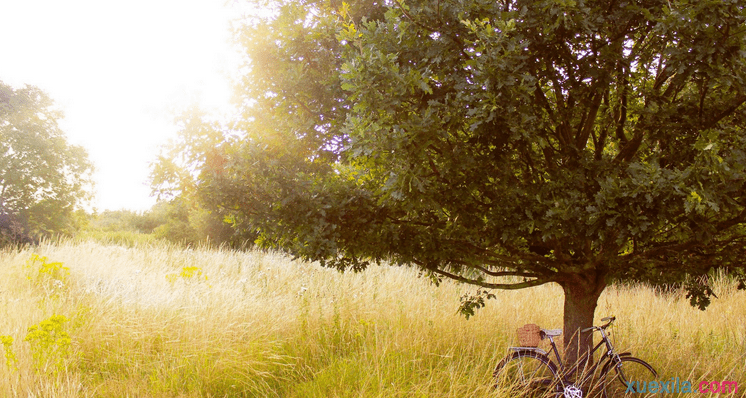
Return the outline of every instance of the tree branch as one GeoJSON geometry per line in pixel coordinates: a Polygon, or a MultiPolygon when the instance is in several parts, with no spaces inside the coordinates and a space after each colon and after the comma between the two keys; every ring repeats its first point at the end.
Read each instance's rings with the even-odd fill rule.
{"type": "MultiPolygon", "coordinates": [[[[414,19],[406,10],[402,5],[402,0],[396,0],[395,2],[399,9],[405,17],[417,26],[431,33],[436,33],[441,34],[449,38],[458,44],[460,48],[459,52],[463,56],[468,59],[473,59],[470,55],[464,51],[464,42],[457,36],[452,35],[445,31],[436,29],[422,23],[414,19]]],[[[439,14],[439,7],[438,12],[439,14]]]]}
{"type": "Polygon", "coordinates": [[[491,283],[476,279],[472,279],[448,272],[439,268],[426,265],[426,264],[416,260],[412,260],[415,264],[421,267],[437,274],[459,282],[478,286],[491,289],[514,290],[537,286],[551,282],[551,280],[543,279],[539,278],[516,283],[491,283]]]}
{"type": "Polygon", "coordinates": [[[595,124],[596,117],[603,98],[603,92],[596,90],[592,97],[591,104],[585,118],[584,122],[575,137],[575,147],[580,150],[584,148],[587,144],[588,139],[595,124]]]}
{"type": "Polygon", "coordinates": [[[737,216],[727,220],[722,221],[717,224],[716,230],[723,231],[729,228],[739,224],[743,223],[746,218],[746,208],[744,208],[737,216]]]}
{"type": "Polygon", "coordinates": [[[623,147],[627,145],[627,138],[624,132],[624,128],[626,123],[627,117],[628,94],[629,80],[627,76],[627,70],[623,65],[620,72],[622,89],[620,95],[619,111],[616,129],[616,135],[620,142],[620,146],[623,147]]]}
{"type": "Polygon", "coordinates": [[[634,156],[638,150],[641,145],[644,133],[639,125],[640,121],[638,121],[638,126],[636,126],[634,135],[621,149],[613,161],[616,163],[620,162],[629,162],[634,156]]]}
{"type": "Polygon", "coordinates": [[[448,260],[449,264],[450,263],[461,265],[470,268],[475,269],[489,276],[498,277],[504,277],[511,276],[531,278],[538,278],[544,276],[539,273],[524,271],[514,270],[516,271],[492,271],[484,267],[477,265],[458,260],[448,260]]]}
{"type": "Polygon", "coordinates": [[[547,111],[551,120],[556,123],[556,118],[555,113],[545,95],[537,80],[535,87],[535,99],[538,104],[547,111]]]}
{"type": "Polygon", "coordinates": [[[734,98],[734,104],[724,110],[718,114],[713,118],[707,122],[707,124],[702,128],[705,130],[713,127],[719,122],[726,117],[730,115],[738,109],[742,105],[746,102],[746,95],[742,94],[734,98]]]}
{"type": "Polygon", "coordinates": [[[485,256],[485,257],[482,261],[486,263],[490,263],[497,266],[501,266],[507,264],[511,267],[516,267],[516,258],[528,261],[550,265],[551,263],[548,259],[542,256],[514,249],[510,250],[510,255],[500,255],[488,249],[483,248],[466,241],[451,239],[447,239],[446,241],[453,243],[458,247],[467,249],[471,251],[477,252],[485,256]]]}

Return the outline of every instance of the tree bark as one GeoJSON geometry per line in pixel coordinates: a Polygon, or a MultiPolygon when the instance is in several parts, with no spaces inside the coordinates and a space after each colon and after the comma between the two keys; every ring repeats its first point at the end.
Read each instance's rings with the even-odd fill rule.
{"type": "Polygon", "coordinates": [[[563,321],[564,333],[564,355],[566,365],[571,367],[583,358],[585,354],[590,352],[593,347],[593,340],[590,332],[581,333],[581,329],[590,328],[593,324],[595,311],[599,297],[606,285],[602,278],[596,278],[589,275],[583,275],[566,282],[560,283],[564,292],[564,314],[563,321]]]}

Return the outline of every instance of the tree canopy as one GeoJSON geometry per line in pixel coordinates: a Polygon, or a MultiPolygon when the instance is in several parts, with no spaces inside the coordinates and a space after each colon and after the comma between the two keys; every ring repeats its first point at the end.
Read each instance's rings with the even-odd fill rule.
{"type": "MultiPolygon", "coordinates": [[[[329,2],[276,0],[271,17],[248,19],[236,32],[247,53],[246,73],[239,85],[240,115],[227,128],[203,124],[203,129],[220,132],[227,140],[191,163],[197,179],[194,188],[204,205],[230,219],[239,230],[259,232],[259,244],[278,247],[328,266],[358,270],[380,261],[416,265],[435,282],[448,278],[485,288],[518,289],[554,282],[565,291],[564,324],[567,336],[591,325],[598,297],[607,285],[619,281],[684,282],[719,267],[743,279],[746,230],[746,129],[746,11],[741,1],[506,0],[440,1],[417,0],[329,2]]],[[[705,308],[713,292],[705,282],[688,284],[692,304],[705,308]]],[[[582,344],[568,352],[571,359],[589,346],[582,344]]]]}
{"type": "Polygon", "coordinates": [[[31,238],[57,233],[71,232],[73,213],[90,194],[92,166],[83,148],[69,144],[65,135],[57,123],[62,116],[55,108],[52,100],[41,90],[32,86],[16,89],[0,82],[0,212],[2,235],[0,243],[27,241],[31,238]]]}

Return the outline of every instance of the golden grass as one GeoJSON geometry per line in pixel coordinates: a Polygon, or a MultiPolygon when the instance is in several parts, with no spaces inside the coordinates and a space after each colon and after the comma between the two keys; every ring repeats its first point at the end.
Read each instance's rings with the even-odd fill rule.
{"type": "MultiPolygon", "coordinates": [[[[0,334],[13,337],[18,370],[5,366],[5,357],[0,355],[0,396],[47,397],[500,397],[501,393],[490,388],[490,372],[514,342],[515,327],[532,322],[551,329],[562,325],[562,291],[554,285],[513,292],[496,292],[497,297],[469,321],[456,314],[460,296],[474,288],[446,281],[436,288],[409,267],[375,267],[358,274],[343,274],[272,253],[180,248],[161,244],[123,247],[90,242],[70,243],[46,244],[32,250],[0,251],[0,334]],[[28,328],[54,316],[63,315],[69,319],[66,331],[72,339],[72,352],[59,370],[50,361],[46,369],[38,369],[31,357],[31,344],[24,341],[28,328]],[[33,252],[64,264],[71,274],[58,282],[48,276],[38,277],[38,263],[27,266],[33,252]]],[[[739,390],[746,390],[746,295],[724,280],[716,282],[719,298],[704,312],[691,308],[681,292],[662,294],[641,286],[618,286],[607,289],[599,302],[598,317],[614,314],[618,320],[613,333],[617,345],[650,362],[660,371],[662,380],[733,380],[741,383],[739,390]]]]}

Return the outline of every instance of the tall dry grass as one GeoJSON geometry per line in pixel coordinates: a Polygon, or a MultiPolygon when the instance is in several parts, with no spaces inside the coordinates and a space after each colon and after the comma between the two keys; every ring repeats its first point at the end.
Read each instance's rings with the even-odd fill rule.
{"type": "MultiPolygon", "coordinates": [[[[436,288],[410,268],[377,266],[358,274],[343,274],[272,253],[180,248],[166,245],[143,245],[127,248],[95,243],[62,243],[18,251],[0,251],[0,334],[14,338],[10,349],[18,360],[10,367],[0,355],[0,396],[39,397],[501,397],[501,392],[490,389],[491,371],[514,341],[515,328],[529,322],[548,327],[562,326],[562,291],[554,285],[514,292],[496,292],[497,297],[469,321],[456,314],[460,296],[474,289],[448,281],[436,288]],[[35,343],[25,341],[30,326],[39,325],[54,315],[66,316],[65,330],[72,342],[61,367],[54,365],[55,344],[51,343],[45,368],[32,358],[35,343]],[[41,263],[30,261],[34,252],[69,268],[69,275],[57,278],[38,271],[41,263]]],[[[716,281],[717,298],[705,313],[690,307],[682,292],[657,292],[642,286],[616,286],[608,289],[600,299],[597,317],[615,314],[618,320],[613,333],[616,344],[651,362],[660,371],[662,380],[733,380],[741,383],[739,394],[746,389],[746,292],[736,291],[734,285],[723,279],[716,281]]]]}

